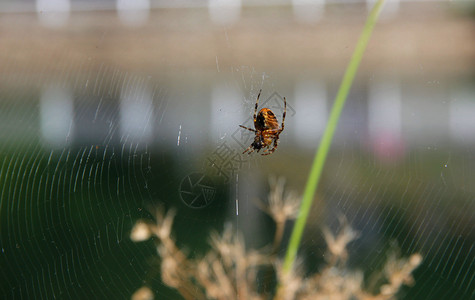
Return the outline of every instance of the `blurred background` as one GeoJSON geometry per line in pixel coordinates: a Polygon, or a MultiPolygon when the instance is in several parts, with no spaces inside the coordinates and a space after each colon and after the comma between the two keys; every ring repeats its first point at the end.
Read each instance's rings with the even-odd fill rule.
{"type": "MultiPolygon", "coordinates": [[[[93,0],[0,0],[0,299],[128,299],[143,284],[150,286],[159,299],[179,299],[176,293],[162,284],[153,241],[134,243],[128,238],[133,224],[139,219],[149,219],[155,206],[178,209],[173,234],[191,257],[203,255],[208,247],[209,231],[221,231],[228,222],[245,234],[248,247],[261,247],[271,242],[274,228],[270,219],[254,207],[254,200],[267,198],[269,176],[285,176],[288,189],[301,194],[340,82],[374,1],[344,0],[207,1],[93,0]],[[260,107],[271,108],[282,122],[283,96],[287,98],[287,115],[277,151],[269,156],[240,154],[251,144],[253,137],[237,126],[252,126],[255,100],[261,88],[260,107]]],[[[307,272],[318,272],[326,247],[320,230],[324,225],[336,228],[338,215],[343,214],[362,236],[350,246],[350,267],[363,269],[367,277],[381,266],[391,245],[396,243],[404,256],[419,252],[425,260],[415,273],[415,286],[401,290],[401,299],[475,299],[475,183],[475,2],[469,0],[435,1],[387,0],[367,49],[338,127],[301,248],[302,262],[307,272]]]]}

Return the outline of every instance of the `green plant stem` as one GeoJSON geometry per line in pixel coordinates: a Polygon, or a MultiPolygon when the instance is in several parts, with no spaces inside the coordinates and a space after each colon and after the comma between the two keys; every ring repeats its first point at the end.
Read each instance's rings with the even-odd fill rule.
{"type": "Polygon", "coordinates": [[[378,0],[371,11],[369,15],[352,57],[347,68],[335,99],[333,107],[324,133],[317,152],[316,153],[306,185],[300,209],[299,215],[293,228],[283,267],[284,274],[288,274],[292,269],[297,253],[306,222],[326,159],[339,118],[359,65],[361,61],[376,22],[384,0],[378,0]]]}

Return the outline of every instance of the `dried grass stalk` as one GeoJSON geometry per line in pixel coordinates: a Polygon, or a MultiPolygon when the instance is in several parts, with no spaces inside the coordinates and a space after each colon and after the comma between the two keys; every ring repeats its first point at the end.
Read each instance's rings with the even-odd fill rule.
{"type": "MultiPolygon", "coordinates": [[[[214,232],[210,234],[211,249],[200,259],[189,259],[183,250],[178,248],[171,234],[175,213],[172,209],[166,213],[158,208],[155,214],[155,223],[138,221],[131,232],[131,239],[136,242],[144,241],[153,236],[158,237],[157,252],[161,260],[161,278],[163,283],[178,290],[184,299],[217,299],[222,300],[277,299],[287,300],[294,299],[336,299],[367,299],[393,299],[402,285],[410,285],[414,283],[412,272],[422,263],[422,256],[417,253],[407,258],[399,258],[396,251],[391,253],[380,276],[386,283],[381,286],[379,294],[373,294],[364,290],[363,272],[359,270],[349,270],[346,264],[349,258],[348,245],[358,237],[359,233],[352,228],[344,216],[339,216],[340,230],[335,235],[326,227],[322,230],[327,246],[326,263],[319,272],[309,276],[303,276],[303,271],[296,268],[290,273],[282,272],[282,260],[275,254],[282,241],[282,235],[286,222],[295,218],[298,212],[300,197],[293,193],[284,193],[285,180],[281,178],[271,178],[268,202],[258,201],[257,206],[271,216],[276,224],[276,230],[273,247],[259,250],[246,249],[244,237],[240,234],[233,232],[231,226],[227,226],[221,235],[214,232]],[[271,268],[276,275],[280,285],[275,294],[270,295],[258,290],[257,284],[258,272],[264,267],[271,268]]],[[[154,299],[149,288],[143,287],[135,292],[131,299],[154,299]]]]}

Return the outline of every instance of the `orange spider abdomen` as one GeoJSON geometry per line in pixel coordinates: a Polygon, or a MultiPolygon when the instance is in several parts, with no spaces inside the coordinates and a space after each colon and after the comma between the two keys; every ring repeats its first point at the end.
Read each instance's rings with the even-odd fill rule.
{"type": "Polygon", "coordinates": [[[259,112],[256,118],[255,126],[256,130],[261,130],[259,131],[270,129],[278,129],[279,125],[277,119],[275,115],[270,109],[266,108],[262,108],[259,112]]]}

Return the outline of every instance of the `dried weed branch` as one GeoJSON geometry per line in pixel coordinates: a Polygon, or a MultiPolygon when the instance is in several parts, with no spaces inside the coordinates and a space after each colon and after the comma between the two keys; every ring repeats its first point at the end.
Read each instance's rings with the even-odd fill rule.
{"type": "MultiPolygon", "coordinates": [[[[406,259],[397,257],[396,252],[390,254],[385,266],[379,277],[383,282],[377,295],[364,290],[363,272],[359,270],[353,271],[348,269],[346,263],[349,257],[348,244],[358,238],[359,233],[353,230],[344,216],[339,216],[340,230],[336,235],[327,228],[323,228],[323,235],[327,244],[326,264],[315,274],[305,277],[303,270],[294,269],[290,274],[282,272],[282,262],[275,253],[280,246],[283,232],[286,222],[295,218],[298,213],[300,197],[293,193],[284,193],[285,180],[272,178],[269,183],[271,188],[267,202],[258,201],[256,205],[271,216],[276,224],[276,229],[272,251],[246,249],[244,238],[241,234],[232,231],[231,226],[227,226],[222,234],[210,233],[211,249],[200,259],[189,259],[183,250],[177,247],[171,233],[175,211],[165,212],[159,208],[155,215],[155,224],[138,220],[131,233],[131,239],[137,242],[147,240],[153,236],[157,237],[157,252],[161,260],[161,278],[163,283],[179,291],[184,299],[280,299],[379,299],[393,299],[401,286],[414,284],[412,273],[420,264],[423,256],[415,254],[406,259]],[[260,291],[257,285],[258,273],[264,266],[273,269],[281,286],[274,295],[260,291]]],[[[151,299],[151,291],[143,286],[133,295],[131,299],[151,299]]]]}
{"type": "Polygon", "coordinates": [[[338,263],[345,264],[348,258],[348,254],[347,249],[348,244],[359,237],[359,233],[351,228],[345,216],[341,215],[339,218],[340,226],[340,230],[337,236],[334,236],[329,229],[330,228],[324,227],[322,230],[328,249],[326,257],[328,262],[330,266],[334,266],[338,263]]]}
{"type": "Polygon", "coordinates": [[[286,221],[295,219],[297,217],[299,210],[301,197],[292,191],[284,195],[285,178],[280,178],[270,177],[269,181],[270,189],[269,195],[267,204],[260,200],[256,200],[256,204],[261,210],[269,215],[274,221],[276,225],[272,250],[273,253],[276,253],[281,242],[285,227],[286,221]]]}

